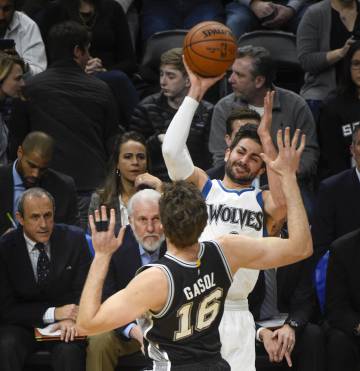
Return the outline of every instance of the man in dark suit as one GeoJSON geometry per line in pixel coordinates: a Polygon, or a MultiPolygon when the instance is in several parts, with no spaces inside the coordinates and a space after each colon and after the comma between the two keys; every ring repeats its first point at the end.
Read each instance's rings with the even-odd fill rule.
{"type": "MultiPolygon", "coordinates": [[[[137,270],[142,266],[154,262],[165,253],[164,235],[160,221],[159,206],[160,193],[152,189],[145,189],[136,193],[129,201],[128,206],[129,220],[130,224],[126,228],[124,239],[122,244],[112,257],[108,274],[106,280],[103,296],[107,298],[125,287],[134,277],[137,270]]],[[[141,329],[135,322],[111,332],[89,337],[89,344],[87,352],[87,371],[110,371],[115,369],[119,357],[124,355],[133,353],[140,350],[143,342],[141,329]]]]}
{"type": "Polygon", "coordinates": [[[52,196],[43,189],[34,187],[24,192],[20,199],[16,216],[22,226],[0,237],[0,355],[2,371],[21,371],[27,357],[38,348],[45,347],[52,352],[52,366],[54,371],[85,371],[85,347],[82,341],[73,342],[76,332],[75,321],[78,309],[77,305],[90,263],[90,256],[85,236],[79,228],[73,226],[55,225],[53,217],[55,206],[52,196]],[[35,342],[34,327],[44,327],[52,323],[53,330],[61,330],[61,341],[55,341],[48,344],[35,342]]]}
{"type": "Polygon", "coordinates": [[[360,253],[360,228],[337,239],[331,246],[327,273],[326,290],[326,317],[330,326],[327,332],[327,349],[328,371],[352,371],[357,370],[360,363],[360,275],[359,271],[360,253]]]}
{"type": "Polygon", "coordinates": [[[17,159],[12,165],[0,167],[0,193],[2,197],[0,205],[0,236],[9,229],[15,227],[10,219],[15,220],[15,214],[17,210],[17,203],[22,193],[28,188],[38,186],[48,191],[55,199],[56,207],[54,219],[56,223],[61,223],[79,225],[79,216],[77,204],[77,196],[74,182],[71,177],[48,168],[49,164],[51,160],[54,146],[52,138],[46,134],[41,132],[32,132],[26,136],[21,146],[19,146],[17,153],[17,159]]]}
{"type": "Polygon", "coordinates": [[[281,362],[286,359],[289,368],[293,363],[298,371],[324,371],[324,342],[322,330],[318,325],[309,322],[313,314],[315,300],[312,282],[311,263],[307,260],[273,270],[260,271],[259,278],[253,291],[249,296],[249,308],[252,313],[257,324],[257,340],[261,341],[257,345],[257,354],[268,354],[270,362],[281,362]],[[262,320],[280,318],[276,329],[261,327],[258,321],[262,320]]]}
{"type": "Polygon", "coordinates": [[[355,168],[347,170],[323,180],[320,184],[312,225],[312,231],[314,246],[314,255],[321,256],[328,250],[332,242],[341,236],[354,230],[360,227],[360,125],[354,130],[352,140],[351,151],[356,165],[355,168]]]}

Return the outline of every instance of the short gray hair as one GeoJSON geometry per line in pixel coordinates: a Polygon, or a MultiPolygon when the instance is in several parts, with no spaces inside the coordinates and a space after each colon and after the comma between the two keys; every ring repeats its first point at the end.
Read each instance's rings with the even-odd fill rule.
{"type": "Polygon", "coordinates": [[[53,211],[55,214],[55,201],[52,195],[44,189],[39,187],[36,187],[28,189],[21,194],[18,205],[17,210],[23,217],[24,213],[24,204],[27,198],[31,197],[35,197],[40,198],[45,196],[46,197],[51,201],[53,207],[53,211]]]}
{"type": "Polygon", "coordinates": [[[144,189],[140,191],[139,191],[132,196],[129,201],[128,204],[127,208],[129,217],[133,214],[134,205],[138,202],[150,202],[159,203],[159,200],[161,196],[160,192],[157,191],[153,189],[144,189]]]}

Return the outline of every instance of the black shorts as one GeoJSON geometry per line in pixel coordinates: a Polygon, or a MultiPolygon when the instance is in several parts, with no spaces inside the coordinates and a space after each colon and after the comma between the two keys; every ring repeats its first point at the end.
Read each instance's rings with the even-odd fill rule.
{"type": "Polygon", "coordinates": [[[171,371],[230,371],[231,369],[230,365],[223,359],[218,359],[218,360],[199,363],[186,364],[182,365],[177,365],[171,366],[171,371]]]}

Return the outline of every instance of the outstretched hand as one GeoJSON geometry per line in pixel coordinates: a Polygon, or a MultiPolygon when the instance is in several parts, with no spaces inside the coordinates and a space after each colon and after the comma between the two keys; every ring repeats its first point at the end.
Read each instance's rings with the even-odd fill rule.
{"type": "Polygon", "coordinates": [[[193,98],[200,102],[208,89],[215,84],[225,76],[225,73],[218,76],[212,77],[203,77],[195,73],[191,70],[187,64],[184,55],[183,57],[183,62],[189,78],[191,86],[188,95],[193,98]]]}
{"type": "Polygon", "coordinates": [[[114,253],[119,247],[122,243],[125,231],[125,227],[121,228],[117,237],[116,237],[114,233],[115,223],[115,213],[114,209],[110,209],[110,220],[108,225],[108,219],[106,210],[106,206],[101,206],[101,216],[99,209],[95,210],[95,217],[92,215],[89,216],[89,222],[91,230],[92,236],[92,243],[96,254],[101,254],[110,255],[114,253]]]}
{"type": "Polygon", "coordinates": [[[266,136],[270,137],[272,118],[273,101],[274,99],[275,91],[268,91],[265,96],[264,99],[264,112],[263,114],[259,125],[257,131],[260,138],[266,136]]]}
{"type": "Polygon", "coordinates": [[[277,143],[279,152],[277,157],[273,162],[266,154],[262,153],[261,156],[262,158],[271,169],[280,176],[295,175],[298,169],[300,161],[301,155],[305,147],[305,134],[301,134],[301,141],[299,147],[297,148],[300,132],[299,128],[296,131],[291,141],[290,138],[290,128],[286,127],[283,140],[283,134],[282,130],[278,130],[277,135],[277,143]]]}

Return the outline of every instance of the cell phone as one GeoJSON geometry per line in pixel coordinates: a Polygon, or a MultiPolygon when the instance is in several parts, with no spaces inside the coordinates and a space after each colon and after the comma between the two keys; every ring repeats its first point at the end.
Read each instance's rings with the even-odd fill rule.
{"type": "Polygon", "coordinates": [[[0,39],[0,50],[13,49],[15,48],[15,41],[12,39],[0,39]]]}

